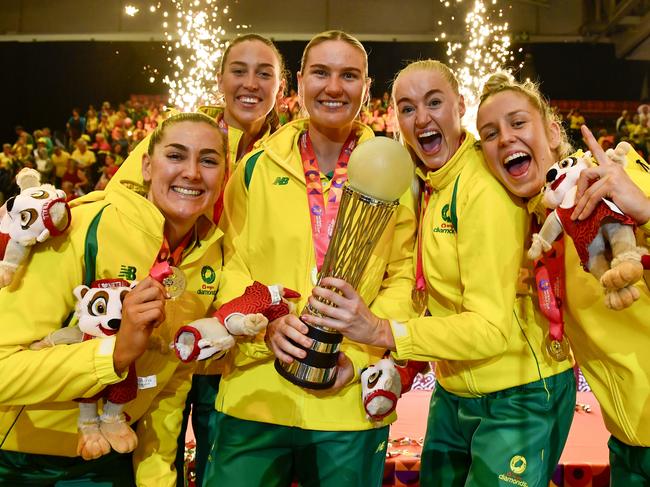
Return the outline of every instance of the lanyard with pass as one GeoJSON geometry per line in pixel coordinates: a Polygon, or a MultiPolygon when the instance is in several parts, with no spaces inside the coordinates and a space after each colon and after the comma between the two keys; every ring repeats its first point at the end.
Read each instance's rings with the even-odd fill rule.
{"type": "Polygon", "coordinates": [[[333,230],[344,184],[347,179],[347,168],[350,155],[357,142],[356,134],[351,132],[341,149],[331,182],[328,198],[327,206],[325,206],[324,194],[320,168],[308,132],[304,132],[300,137],[299,146],[305,177],[308,202],[316,260],[316,267],[312,272],[312,280],[315,285],[317,273],[321,269],[333,230]]]}

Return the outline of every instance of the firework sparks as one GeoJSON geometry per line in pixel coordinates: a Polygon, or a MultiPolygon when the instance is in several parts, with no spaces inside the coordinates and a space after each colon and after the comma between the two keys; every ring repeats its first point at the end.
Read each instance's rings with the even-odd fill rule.
{"type": "MultiPolygon", "coordinates": [[[[485,1],[475,0],[473,7],[466,15],[464,28],[466,41],[462,42],[447,42],[448,63],[455,73],[459,81],[461,94],[465,97],[466,113],[464,117],[464,124],[467,129],[475,133],[475,125],[480,91],[487,76],[496,71],[503,70],[513,72],[507,65],[513,63],[515,58],[511,48],[511,41],[508,32],[508,23],[503,21],[493,21],[493,16],[503,19],[503,10],[496,6],[497,0],[491,0],[491,5],[489,11],[485,1]]],[[[447,39],[447,34],[443,32],[434,39],[437,41],[447,39]]],[[[451,2],[447,0],[439,0],[446,9],[450,7],[451,2]]],[[[455,0],[455,4],[461,4],[463,0],[455,0]]],[[[440,20],[437,25],[442,25],[440,20]]],[[[452,22],[455,16],[451,16],[452,22]]],[[[520,63],[519,68],[524,64],[520,63]]]]}
{"type": "MultiPolygon", "coordinates": [[[[148,9],[149,13],[161,16],[165,42],[164,46],[171,69],[171,74],[164,75],[162,80],[169,88],[169,104],[183,111],[196,110],[200,105],[214,104],[218,101],[217,72],[221,56],[228,43],[224,39],[226,31],[220,23],[222,19],[227,22],[232,22],[232,18],[228,17],[229,8],[226,4],[220,9],[217,0],[167,0],[164,7],[161,1],[150,4],[148,9]]],[[[159,75],[158,70],[146,65],[144,69],[149,75],[149,82],[154,83],[159,75]]],[[[140,11],[136,7],[128,6],[124,11],[132,17],[140,11]]],[[[250,25],[237,25],[237,29],[247,29],[250,25]]]]}
{"type": "Polygon", "coordinates": [[[227,31],[219,24],[220,14],[227,15],[228,7],[224,7],[220,12],[215,0],[171,0],[176,14],[163,13],[165,34],[167,41],[168,61],[173,65],[174,73],[164,77],[163,82],[169,86],[170,104],[182,110],[193,110],[204,104],[214,104],[218,98],[216,78],[219,61],[226,45],[223,37],[227,31]],[[175,26],[175,34],[171,32],[175,26]]]}
{"type": "Polygon", "coordinates": [[[132,17],[136,15],[139,11],[139,10],[136,6],[132,5],[126,5],[124,9],[125,14],[132,17]]]}

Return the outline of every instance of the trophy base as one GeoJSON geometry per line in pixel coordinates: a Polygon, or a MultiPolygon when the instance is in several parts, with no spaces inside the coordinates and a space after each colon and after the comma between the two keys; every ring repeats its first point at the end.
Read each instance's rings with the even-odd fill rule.
{"type": "Polygon", "coordinates": [[[279,374],[292,383],[304,388],[320,390],[329,388],[335,383],[337,372],[337,361],[341,343],[343,336],[337,332],[307,324],[308,330],[307,336],[314,341],[309,349],[289,339],[292,344],[306,352],[306,356],[301,359],[295,359],[289,365],[276,359],[275,367],[279,374]]]}
{"type": "Polygon", "coordinates": [[[274,365],[276,370],[282,377],[295,385],[304,388],[316,390],[322,390],[330,388],[334,385],[336,378],[336,368],[330,369],[316,369],[316,374],[314,368],[300,363],[296,361],[290,364],[286,364],[276,359],[274,365]],[[309,379],[310,374],[312,376],[328,377],[324,383],[316,379],[309,379]],[[322,371],[328,371],[323,373],[322,371]]]}

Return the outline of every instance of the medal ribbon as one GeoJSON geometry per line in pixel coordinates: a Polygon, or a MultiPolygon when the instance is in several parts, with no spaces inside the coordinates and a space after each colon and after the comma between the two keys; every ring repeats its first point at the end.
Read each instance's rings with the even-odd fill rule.
{"type": "Polygon", "coordinates": [[[418,238],[416,270],[416,291],[426,291],[426,283],[423,270],[422,232],[423,222],[425,212],[428,205],[432,190],[431,186],[425,181],[425,186],[421,196],[420,212],[418,230],[418,238]]]}
{"type": "Polygon", "coordinates": [[[194,234],[194,228],[192,228],[183,238],[179,244],[172,253],[167,238],[163,235],[163,243],[156,259],[156,263],[167,261],[171,265],[177,267],[179,266],[182,259],[182,254],[188,246],[194,234]]]}
{"type": "Polygon", "coordinates": [[[347,179],[347,167],[351,152],[356,147],[357,139],[355,132],[351,132],[343,146],[336,164],[329,191],[327,206],[325,205],[321,175],[316,155],[307,131],[300,136],[299,147],[305,175],[306,187],[312,230],[312,235],[316,257],[317,269],[321,268],[333,230],[344,184],[347,179]]]}
{"type": "Polygon", "coordinates": [[[564,250],[564,241],[560,240],[553,243],[551,250],[535,261],[535,277],[539,306],[542,313],[549,321],[549,334],[552,339],[561,342],[564,337],[564,322],[562,310],[562,306],[565,295],[564,250]]]}
{"type": "Polygon", "coordinates": [[[225,172],[222,190],[214,204],[212,219],[217,226],[224,209],[224,189],[229,178],[230,168],[230,154],[228,136],[228,125],[224,119],[223,112],[217,116],[216,121],[222,133],[225,142],[224,146],[225,152],[225,164],[226,162],[225,172]]]}

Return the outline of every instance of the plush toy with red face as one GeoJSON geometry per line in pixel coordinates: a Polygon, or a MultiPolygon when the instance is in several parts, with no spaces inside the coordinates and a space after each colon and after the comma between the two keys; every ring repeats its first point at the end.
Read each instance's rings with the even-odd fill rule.
{"type": "Polygon", "coordinates": [[[0,213],[0,269],[0,288],[7,286],[12,282],[15,273],[18,268],[28,257],[31,247],[38,242],[43,242],[51,236],[58,236],[67,229],[70,223],[70,209],[65,200],[65,193],[49,184],[40,184],[40,174],[35,169],[23,168],[16,177],[16,181],[21,190],[19,194],[7,200],[0,213]]]}

